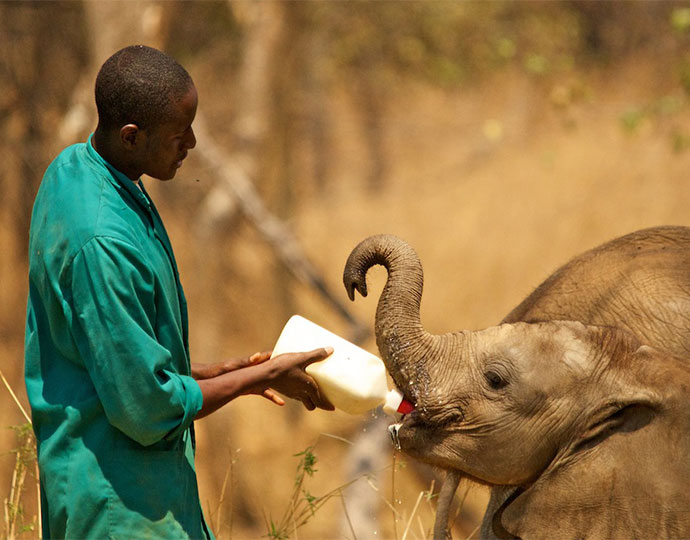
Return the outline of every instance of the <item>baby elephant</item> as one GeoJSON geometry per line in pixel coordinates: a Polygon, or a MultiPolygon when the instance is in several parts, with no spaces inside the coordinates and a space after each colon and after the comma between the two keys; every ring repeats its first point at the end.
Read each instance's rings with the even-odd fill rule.
{"type": "Polygon", "coordinates": [[[387,234],[369,237],[354,248],[345,265],[343,281],[351,300],[357,292],[367,297],[367,270],[378,263],[387,269],[388,278],[378,302],[375,327],[378,350],[394,382],[418,409],[391,430],[403,451],[448,472],[439,498],[434,537],[447,536],[448,508],[460,476],[491,485],[491,498],[481,527],[482,538],[690,538],[690,496],[686,494],[690,468],[690,373],[690,227],[659,227],[634,232],[581,254],[556,271],[503,320],[504,325],[478,332],[459,331],[440,335],[427,332],[419,319],[424,277],[419,257],[405,241],[387,234]]]}
{"type": "Polygon", "coordinates": [[[574,322],[509,323],[482,331],[454,333],[458,348],[465,351],[462,368],[438,370],[429,365],[428,385],[416,411],[391,428],[402,451],[420,460],[487,484],[519,487],[493,517],[493,533],[500,538],[690,538],[690,394],[690,369],[685,361],[642,345],[631,334],[617,329],[589,326],[574,322]]]}

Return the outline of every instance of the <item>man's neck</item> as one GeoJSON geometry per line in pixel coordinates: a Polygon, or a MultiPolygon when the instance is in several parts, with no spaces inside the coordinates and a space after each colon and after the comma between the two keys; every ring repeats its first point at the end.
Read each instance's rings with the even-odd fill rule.
{"type": "Polygon", "coordinates": [[[138,185],[141,174],[132,163],[127,163],[122,150],[118,148],[116,134],[106,132],[99,126],[96,130],[91,140],[93,147],[99,155],[115,168],[131,179],[134,183],[138,185]]]}

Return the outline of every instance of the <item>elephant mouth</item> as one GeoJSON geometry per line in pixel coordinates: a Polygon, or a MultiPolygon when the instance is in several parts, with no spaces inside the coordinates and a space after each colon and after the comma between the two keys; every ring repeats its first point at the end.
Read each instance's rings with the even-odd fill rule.
{"type": "Polygon", "coordinates": [[[402,423],[397,423],[389,426],[388,430],[391,441],[396,449],[396,450],[401,451],[401,446],[399,436],[399,431],[402,426],[402,423]]]}
{"type": "Polygon", "coordinates": [[[443,415],[442,410],[416,409],[407,414],[403,414],[397,422],[388,426],[388,431],[391,441],[397,450],[415,454],[423,440],[433,439],[461,429],[465,426],[465,410],[457,407],[450,414],[446,411],[443,415]]]}
{"type": "Polygon", "coordinates": [[[391,424],[388,428],[389,435],[393,444],[398,451],[402,451],[402,440],[408,441],[414,430],[423,428],[427,426],[426,422],[419,413],[419,412],[415,410],[408,414],[404,414],[397,423],[391,424]],[[402,437],[400,432],[404,429],[402,437]]]}

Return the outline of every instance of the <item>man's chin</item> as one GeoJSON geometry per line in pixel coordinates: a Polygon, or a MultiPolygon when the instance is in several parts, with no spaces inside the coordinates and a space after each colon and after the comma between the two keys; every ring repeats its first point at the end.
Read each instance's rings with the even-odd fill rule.
{"type": "Polygon", "coordinates": [[[177,172],[177,168],[173,170],[164,174],[158,173],[146,173],[149,177],[157,180],[164,181],[172,180],[175,176],[177,172]]]}

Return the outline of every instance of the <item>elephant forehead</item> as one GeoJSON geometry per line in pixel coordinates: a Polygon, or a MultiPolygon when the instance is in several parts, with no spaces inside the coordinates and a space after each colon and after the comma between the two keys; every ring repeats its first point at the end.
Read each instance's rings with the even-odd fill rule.
{"type": "Polygon", "coordinates": [[[560,328],[555,333],[553,338],[557,345],[557,349],[560,349],[560,359],[568,368],[578,375],[586,375],[590,373],[592,369],[592,351],[591,346],[583,341],[567,328],[560,328]]]}
{"type": "Polygon", "coordinates": [[[548,380],[549,373],[562,378],[567,373],[577,378],[589,375],[593,368],[593,357],[591,345],[585,341],[571,328],[553,325],[547,325],[536,327],[529,327],[529,331],[524,333],[516,332],[505,342],[507,355],[518,363],[522,371],[533,372],[548,380]]]}
{"type": "Polygon", "coordinates": [[[583,332],[584,326],[578,324],[558,323],[524,324],[516,323],[487,329],[479,346],[490,357],[497,355],[514,364],[520,372],[558,372],[562,377],[564,369],[576,376],[583,376],[591,373],[594,366],[594,357],[592,344],[583,332]]]}
{"type": "Polygon", "coordinates": [[[591,373],[591,364],[588,349],[581,348],[576,345],[571,349],[565,350],[561,358],[565,365],[577,374],[584,375],[591,373]]]}

